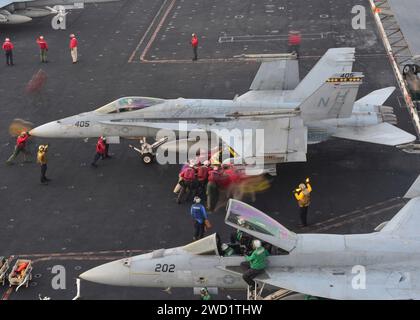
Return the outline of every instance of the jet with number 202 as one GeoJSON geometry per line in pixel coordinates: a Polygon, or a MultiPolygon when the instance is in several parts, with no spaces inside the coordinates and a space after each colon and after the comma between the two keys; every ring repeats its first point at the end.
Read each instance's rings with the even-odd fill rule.
{"type": "MultiPolygon", "coordinates": [[[[340,235],[336,234],[296,234],[256,208],[237,200],[229,199],[225,223],[271,245],[271,251],[265,271],[255,279],[260,286],[267,285],[309,295],[334,299],[420,299],[420,235],[419,228],[420,218],[418,214],[420,206],[420,175],[403,197],[410,199],[406,205],[389,221],[381,223],[373,233],[340,235]]],[[[246,284],[242,279],[242,271],[240,265],[244,258],[241,254],[224,255],[223,246],[218,235],[214,234],[181,247],[156,250],[152,252],[107,263],[86,271],[79,276],[85,280],[108,285],[146,287],[180,287],[199,288],[205,286],[215,291],[219,288],[234,289],[246,289],[246,284]]]]}
{"type": "Polygon", "coordinates": [[[231,100],[203,99],[164,99],[144,97],[127,97],[121,98],[95,110],[44,124],[32,130],[31,135],[42,137],[72,138],[107,137],[109,143],[118,143],[120,138],[161,137],[168,132],[176,133],[160,148],[164,149],[175,143],[176,151],[180,151],[181,136],[187,136],[187,144],[197,139],[190,139],[192,132],[214,133],[225,145],[232,147],[237,156],[248,163],[262,164],[267,171],[278,163],[287,162],[306,161],[307,144],[318,143],[334,137],[394,146],[411,142],[415,140],[414,136],[394,126],[397,120],[391,107],[381,106],[394,91],[396,87],[389,87],[374,91],[356,101],[358,90],[363,78],[362,73],[352,72],[355,48],[333,48],[326,52],[302,81],[299,81],[298,60],[292,55],[259,55],[251,57],[262,62],[248,92],[231,100]],[[232,138],[232,131],[241,133],[232,138]]]}

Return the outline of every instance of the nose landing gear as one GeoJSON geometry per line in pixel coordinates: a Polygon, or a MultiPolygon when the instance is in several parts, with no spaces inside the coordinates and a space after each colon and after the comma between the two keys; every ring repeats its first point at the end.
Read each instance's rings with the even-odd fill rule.
{"type": "Polygon", "coordinates": [[[143,163],[147,165],[153,163],[156,157],[157,153],[157,149],[162,145],[168,141],[168,137],[164,137],[152,144],[147,143],[146,138],[144,138],[140,139],[140,148],[138,148],[132,145],[128,146],[139,153],[143,163]]]}

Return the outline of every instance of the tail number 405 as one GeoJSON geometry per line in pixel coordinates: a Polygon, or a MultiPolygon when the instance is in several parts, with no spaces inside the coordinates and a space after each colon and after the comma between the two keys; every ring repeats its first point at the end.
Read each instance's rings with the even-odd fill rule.
{"type": "Polygon", "coordinates": [[[75,124],[76,127],[89,127],[90,125],[90,121],[77,121],[75,124]]]}
{"type": "Polygon", "coordinates": [[[156,272],[174,272],[175,266],[174,264],[156,264],[155,271],[156,272]]]}

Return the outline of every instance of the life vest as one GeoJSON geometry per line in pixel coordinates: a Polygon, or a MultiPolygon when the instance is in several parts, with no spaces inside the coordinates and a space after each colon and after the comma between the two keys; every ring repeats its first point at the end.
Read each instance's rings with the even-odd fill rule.
{"type": "Polygon", "coordinates": [[[191,182],[194,181],[195,177],[195,171],[194,169],[189,167],[190,168],[185,169],[181,174],[181,176],[184,180],[185,181],[191,182]]]}
{"type": "Polygon", "coordinates": [[[208,176],[208,174],[209,168],[203,165],[197,168],[197,177],[199,181],[204,181],[206,180],[208,176]]]}

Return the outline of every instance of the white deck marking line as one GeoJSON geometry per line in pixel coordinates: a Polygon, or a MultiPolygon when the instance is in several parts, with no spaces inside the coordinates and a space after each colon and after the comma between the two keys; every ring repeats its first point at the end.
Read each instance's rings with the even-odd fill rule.
{"type": "MultiPolygon", "coordinates": [[[[230,57],[232,58],[205,58],[195,61],[184,59],[161,59],[149,60],[145,59],[141,61],[133,61],[130,63],[142,63],[163,64],[168,63],[175,64],[179,64],[183,63],[185,64],[192,63],[196,64],[205,63],[232,63],[253,62],[257,62],[257,60],[251,59],[246,59],[246,61],[242,59],[238,58],[230,57]]],[[[384,53],[374,53],[370,54],[364,54],[356,55],[356,58],[365,58],[383,56],[387,55],[384,53]]],[[[300,60],[309,59],[319,59],[323,55],[307,55],[305,56],[300,56],[299,58],[300,60]]]]}
{"type": "MultiPolygon", "coordinates": [[[[232,58],[206,58],[195,61],[184,59],[156,59],[148,60],[145,56],[152,45],[156,37],[163,25],[174,5],[177,0],[172,0],[158,24],[145,48],[141,53],[139,61],[135,61],[134,59],[141,46],[150,32],[162,11],[170,0],[165,0],[161,7],[159,9],[136,48],[131,55],[127,63],[146,63],[161,64],[165,63],[182,64],[180,63],[186,64],[193,63],[197,64],[208,63],[236,63],[243,62],[243,60],[231,57],[232,58]]],[[[234,38],[243,37],[266,37],[267,39],[272,38],[276,39],[282,36],[276,35],[258,35],[250,36],[246,35],[240,36],[228,36],[227,35],[219,37],[219,42],[221,38],[231,39],[233,40],[224,42],[235,42],[234,38]]],[[[322,39],[327,37],[331,34],[338,33],[334,31],[327,31],[329,32],[312,33],[302,34],[302,37],[309,36],[316,36],[316,40],[322,39]]],[[[356,55],[356,57],[371,57],[385,55],[381,53],[379,54],[366,54],[356,55]]],[[[301,56],[300,59],[309,59],[322,57],[322,55],[309,55],[305,56],[301,56]]],[[[271,41],[269,40],[241,40],[245,42],[250,41],[271,41]]],[[[247,58],[247,62],[254,61],[247,58]]],[[[277,39],[281,41],[285,39],[277,39]]]]}
{"type": "MultiPolygon", "coordinates": [[[[271,41],[288,41],[288,35],[286,34],[281,35],[277,34],[272,34],[268,35],[266,34],[264,35],[228,35],[220,36],[218,42],[221,43],[244,42],[250,42],[271,41]]],[[[327,38],[329,34],[335,33],[337,32],[320,32],[318,33],[310,33],[301,35],[302,39],[307,40],[316,40],[323,39],[327,38]]]]}
{"type": "Polygon", "coordinates": [[[162,5],[159,9],[143,36],[135,49],[131,55],[128,61],[128,63],[131,63],[135,57],[136,54],[140,47],[143,43],[145,39],[149,33],[154,24],[156,20],[159,16],[161,12],[166,5],[169,0],[165,0],[162,5]]]}
{"type": "MultiPolygon", "coordinates": [[[[97,251],[74,252],[58,253],[49,253],[27,254],[11,255],[12,260],[17,257],[34,258],[40,258],[35,260],[37,261],[53,260],[55,258],[68,259],[79,258],[76,260],[82,260],[84,259],[89,260],[89,258],[93,258],[96,260],[104,259],[105,260],[110,256],[114,257],[118,257],[118,254],[141,254],[148,253],[153,251],[152,249],[148,250],[142,249],[135,249],[131,250],[119,250],[97,251]]],[[[312,225],[314,227],[320,226],[322,228],[326,227],[324,223],[335,222],[335,220],[346,218],[359,213],[362,213],[366,210],[385,205],[392,202],[401,200],[401,197],[395,197],[390,199],[370,205],[360,209],[357,209],[348,213],[335,217],[329,219],[312,225]]],[[[390,210],[397,206],[401,206],[405,203],[399,202],[397,204],[368,213],[362,216],[357,215],[357,219],[386,210],[390,210]]]]}
{"type": "Polygon", "coordinates": [[[402,203],[398,203],[400,204],[395,204],[389,207],[384,208],[371,212],[365,214],[359,215],[353,218],[337,223],[314,229],[314,231],[318,231],[316,232],[327,230],[335,227],[339,227],[347,224],[352,223],[357,220],[364,219],[368,217],[371,217],[382,213],[388,211],[398,208],[401,208],[405,205],[402,203]]]}
{"type": "Polygon", "coordinates": [[[317,223],[307,228],[311,231],[320,231],[330,229],[334,227],[338,227],[355,221],[379,214],[380,213],[398,208],[402,208],[405,204],[400,197],[395,197],[382,202],[377,203],[363,208],[355,210],[345,214],[323,221],[317,223]],[[374,211],[366,212],[371,209],[379,207],[386,204],[389,204],[396,201],[400,201],[397,203],[374,211]]]}
{"type": "Polygon", "coordinates": [[[363,208],[354,210],[350,212],[325,220],[312,225],[312,227],[318,227],[318,226],[322,227],[327,223],[331,223],[344,218],[344,219],[349,217],[353,215],[358,215],[356,214],[362,213],[373,208],[378,207],[382,205],[396,201],[401,199],[400,197],[396,197],[387,200],[370,205],[363,208]]]}
{"type": "Polygon", "coordinates": [[[145,56],[147,53],[150,47],[154,41],[163,24],[173,7],[176,1],[177,0],[172,0],[172,1],[169,5],[155,30],[145,48],[142,53],[140,57],[140,60],[143,61],[145,56]]]}
{"type": "Polygon", "coordinates": [[[27,257],[27,258],[31,257],[35,258],[36,257],[44,257],[48,256],[55,257],[78,256],[101,255],[113,254],[126,253],[128,254],[133,253],[146,253],[151,251],[153,250],[134,249],[136,250],[120,250],[100,251],[96,251],[78,252],[56,253],[50,253],[28,254],[24,254],[14,255],[14,257],[27,257]]]}

